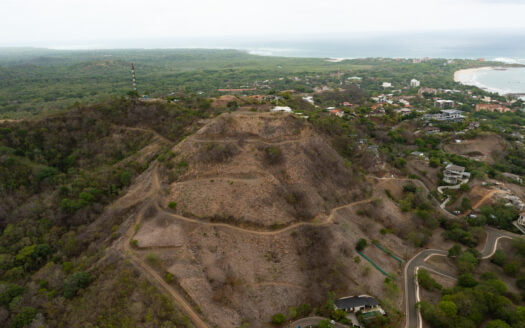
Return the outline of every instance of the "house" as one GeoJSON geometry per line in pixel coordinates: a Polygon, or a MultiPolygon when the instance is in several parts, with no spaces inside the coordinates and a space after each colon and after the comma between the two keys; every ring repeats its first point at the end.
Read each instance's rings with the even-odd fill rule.
{"type": "Polygon", "coordinates": [[[399,113],[403,116],[404,116],[408,115],[412,113],[412,110],[409,108],[400,108],[402,109],[397,109],[393,110],[397,113],[399,113]]]}
{"type": "Polygon", "coordinates": [[[392,83],[388,82],[383,82],[382,85],[383,88],[390,88],[392,87],[392,83]]]}
{"type": "Polygon", "coordinates": [[[399,99],[398,102],[402,104],[402,105],[406,107],[410,107],[410,102],[405,99],[399,99]]]}
{"type": "Polygon", "coordinates": [[[518,224],[521,225],[525,225],[525,212],[521,212],[519,215],[519,217],[517,221],[518,224]]]}
{"type": "Polygon", "coordinates": [[[313,96],[306,96],[301,98],[303,99],[303,100],[313,105],[314,104],[314,100],[313,96]]]}
{"type": "Polygon", "coordinates": [[[500,104],[476,104],[475,111],[482,111],[497,112],[502,113],[509,112],[512,110],[511,109],[507,107],[500,104]]]}
{"type": "Polygon", "coordinates": [[[418,95],[421,96],[424,94],[434,94],[434,95],[438,93],[438,90],[434,88],[421,87],[418,91],[418,95]]]}
{"type": "Polygon", "coordinates": [[[342,110],[336,109],[332,109],[328,112],[332,115],[334,115],[341,118],[344,116],[344,112],[342,110]]]}
{"type": "Polygon", "coordinates": [[[515,174],[504,172],[506,173],[502,173],[503,176],[508,179],[511,180],[516,181],[514,182],[522,183],[523,181],[521,177],[515,174]]]}
{"type": "Polygon", "coordinates": [[[439,108],[442,109],[449,109],[454,107],[455,105],[454,101],[453,100],[449,100],[437,99],[439,100],[435,100],[434,105],[439,108]]]}
{"type": "Polygon", "coordinates": [[[285,112],[289,113],[293,111],[292,110],[290,107],[286,106],[277,106],[270,110],[272,112],[285,112]]]}
{"type": "Polygon", "coordinates": [[[439,127],[432,126],[428,126],[424,128],[425,133],[428,134],[436,134],[441,132],[439,127]]]}
{"type": "Polygon", "coordinates": [[[462,111],[457,110],[453,109],[448,109],[446,110],[441,110],[441,113],[435,114],[427,114],[423,115],[423,119],[427,120],[446,121],[460,121],[466,118],[464,116],[462,111]]]}
{"type": "Polygon", "coordinates": [[[480,127],[480,123],[478,122],[470,122],[468,126],[468,129],[475,129],[480,127]]]}
{"type": "Polygon", "coordinates": [[[420,86],[420,81],[416,80],[417,79],[412,79],[410,82],[410,87],[415,88],[420,86]]]}
{"type": "Polygon", "coordinates": [[[428,160],[428,159],[424,153],[418,151],[414,151],[413,153],[412,151],[410,155],[416,157],[417,159],[428,160]]]}
{"type": "Polygon", "coordinates": [[[460,166],[452,164],[448,164],[445,168],[444,172],[443,173],[444,177],[443,179],[446,183],[451,184],[466,183],[470,177],[470,173],[465,171],[465,167],[460,166]]]}
{"type": "Polygon", "coordinates": [[[370,296],[366,295],[362,295],[358,296],[353,296],[341,298],[335,301],[334,304],[336,310],[343,310],[349,313],[377,311],[384,315],[385,311],[381,307],[378,301],[374,298],[370,296]]]}

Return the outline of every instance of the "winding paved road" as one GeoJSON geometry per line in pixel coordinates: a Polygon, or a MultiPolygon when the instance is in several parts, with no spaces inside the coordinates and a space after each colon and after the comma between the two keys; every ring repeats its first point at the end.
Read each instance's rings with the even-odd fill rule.
{"type": "MultiPolygon", "coordinates": [[[[454,279],[456,278],[433,268],[425,263],[428,259],[434,256],[447,256],[448,252],[443,250],[431,249],[426,249],[415,255],[405,266],[404,273],[406,317],[406,323],[405,328],[422,328],[423,324],[420,312],[416,307],[416,303],[420,301],[419,292],[419,286],[416,279],[417,270],[423,268],[449,278],[454,279]]],[[[487,259],[493,256],[497,248],[498,241],[505,238],[510,239],[520,236],[512,233],[492,228],[486,228],[487,235],[485,245],[481,252],[481,259],[487,259]]]]}

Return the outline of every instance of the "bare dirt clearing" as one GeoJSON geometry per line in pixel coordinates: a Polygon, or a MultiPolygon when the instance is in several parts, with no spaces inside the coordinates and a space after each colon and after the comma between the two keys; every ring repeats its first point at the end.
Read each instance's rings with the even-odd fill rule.
{"type": "Polygon", "coordinates": [[[501,158],[506,148],[506,142],[501,136],[491,133],[482,134],[473,139],[463,140],[459,143],[451,143],[444,146],[444,151],[451,153],[464,156],[472,159],[482,161],[493,165],[497,160],[501,158]]]}

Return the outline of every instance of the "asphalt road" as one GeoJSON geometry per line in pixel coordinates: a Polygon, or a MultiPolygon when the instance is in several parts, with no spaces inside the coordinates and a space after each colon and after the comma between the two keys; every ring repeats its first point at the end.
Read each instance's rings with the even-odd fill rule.
{"type": "MultiPolygon", "coordinates": [[[[425,261],[426,260],[433,256],[447,256],[448,252],[446,251],[433,249],[428,249],[422,251],[409,260],[405,266],[404,274],[405,278],[405,295],[406,317],[406,323],[405,328],[422,328],[422,319],[420,313],[416,307],[416,303],[419,302],[419,287],[416,278],[417,270],[420,268],[424,268],[428,270],[452,279],[456,278],[446,273],[441,272],[429,266],[425,261]]],[[[481,252],[482,259],[489,259],[495,252],[499,241],[504,238],[510,238],[519,237],[521,236],[512,233],[492,228],[486,228],[487,235],[485,245],[481,252]]]]}

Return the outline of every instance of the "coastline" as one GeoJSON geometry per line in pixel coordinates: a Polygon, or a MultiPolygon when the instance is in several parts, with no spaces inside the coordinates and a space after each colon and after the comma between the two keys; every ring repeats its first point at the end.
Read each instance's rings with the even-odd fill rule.
{"type": "Polygon", "coordinates": [[[454,72],[454,82],[457,82],[463,84],[468,84],[464,82],[467,80],[465,79],[465,75],[470,75],[474,74],[479,71],[493,70],[498,69],[506,69],[506,67],[500,66],[485,66],[483,67],[463,69],[454,72]]]}

